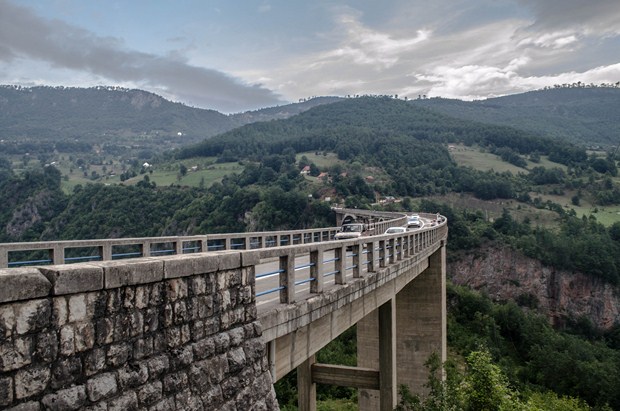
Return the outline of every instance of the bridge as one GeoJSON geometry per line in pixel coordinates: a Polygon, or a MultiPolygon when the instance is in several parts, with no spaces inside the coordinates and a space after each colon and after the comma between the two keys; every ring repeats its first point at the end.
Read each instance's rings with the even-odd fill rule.
{"type": "Polygon", "coordinates": [[[316,383],[334,384],[359,388],[359,410],[392,410],[397,404],[397,385],[406,384],[416,392],[423,392],[427,374],[423,364],[433,351],[446,359],[445,247],[447,236],[447,219],[434,215],[419,214],[436,224],[399,234],[382,235],[386,228],[406,224],[406,214],[337,209],[338,222],[353,219],[365,223],[372,235],[355,240],[333,241],[337,228],[271,232],[214,234],[196,236],[0,244],[0,409],[147,409],[151,410],[188,409],[278,409],[272,384],[296,368],[300,410],[316,410],[316,383]],[[357,326],[358,366],[354,367],[316,363],[316,352],[353,325],[357,326]]]}

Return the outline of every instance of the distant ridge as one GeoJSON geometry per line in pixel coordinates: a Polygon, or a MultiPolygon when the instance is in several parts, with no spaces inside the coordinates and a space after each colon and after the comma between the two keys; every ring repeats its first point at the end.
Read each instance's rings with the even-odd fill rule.
{"type": "Polygon", "coordinates": [[[439,111],[450,116],[492,124],[510,126],[541,135],[561,139],[585,146],[617,146],[620,142],[620,87],[558,87],[478,101],[465,101],[439,98],[412,100],[412,104],[416,104],[439,111]]]}
{"type": "Polygon", "coordinates": [[[109,86],[101,86],[88,88],[39,86],[29,87],[2,85],[0,89],[0,139],[18,141],[54,141],[69,139],[87,142],[99,142],[115,136],[127,138],[157,135],[179,135],[179,144],[195,142],[252,122],[286,118],[316,106],[337,101],[338,97],[321,97],[302,102],[231,115],[226,115],[213,110],[192,107],[169,101],[153,93],[141,90],[109,86]]]}

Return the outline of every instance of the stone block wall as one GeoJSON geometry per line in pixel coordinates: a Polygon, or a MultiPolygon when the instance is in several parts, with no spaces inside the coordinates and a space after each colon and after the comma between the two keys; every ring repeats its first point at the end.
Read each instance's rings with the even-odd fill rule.
{"type": "Polygon", "coordinates": [[[0,409],[23,410],[269,410],[278,409],[267,360],[266,347],[261,337],[262,331],[257,318],[251,253],[228,252],[57,266],[0,270],[0,409]]]}

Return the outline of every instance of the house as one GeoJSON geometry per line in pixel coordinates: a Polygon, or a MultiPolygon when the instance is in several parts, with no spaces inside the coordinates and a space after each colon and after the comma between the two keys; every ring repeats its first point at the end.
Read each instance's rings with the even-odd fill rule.
{"type": "Polygon", "coordinates": [[[307,165],[301,170],[300,174],[305,175],[309,174],[310,170],[310,167],[311,166],[307,165]]]}

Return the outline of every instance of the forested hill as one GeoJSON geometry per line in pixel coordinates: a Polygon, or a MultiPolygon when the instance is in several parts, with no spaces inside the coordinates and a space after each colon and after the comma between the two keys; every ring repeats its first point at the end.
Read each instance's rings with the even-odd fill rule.
{"type": "Polygon", "coordinates": [[[617,146],[620,142],[618,138],[620,132],[620,87],[559,87],[478,101],[465,101],[437,98],[413,100],[411,104],[432,109],[454,117],[487,123],[514,127],[541,135],[558,138],[584,146],[600,145],[605,146],[617,146]]]}
{"type": "Polygon", "coordinates": [[[251,124],[238,128],[195,145],[183,148],[177,155],[181,158],[196,156],[219,156],[226,160],[245,158],[258,159],[264,155],[281,153],[288,146],[298,152],[321,150],[335,151],[342,160],[358,159],[388,168],[406,153],[408,161],[428,164],[439,156],[443,162],[448,158],[444,143],[478,144],[494,150],[500,148],[524,154],[535,152],[550,155],[562,163],[585,160],[585,153],[571,145],[535,136],[534,134],[510,127],[491,125],[456,118],[400,100],[387,97],[360,97],[317,107],[285,120],[251,124]],[[429,150],[440,154],[430,155],[429,150]]]}
{"type": "Polygon", "coordinates": [[[72,87],[34,87],[0,86],[0,139],[12,141],[59,141],[65,139],[73,139],[82,142],[105,142],[116,137],[135,138],[153,135],[177,135],[180,143],[192,143],[250,122],[289,117],[317,105],[330,103],[338,99],[333,97],[316,98],[297,103],[231,115],[226,115],[213,110],[200,109],[169,101],[151,92],[113,87],[76,88],[72,87]]]}

